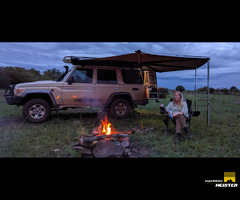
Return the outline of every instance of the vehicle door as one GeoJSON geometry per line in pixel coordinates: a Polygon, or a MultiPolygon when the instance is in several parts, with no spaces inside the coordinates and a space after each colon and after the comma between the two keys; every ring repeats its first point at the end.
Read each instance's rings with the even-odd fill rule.
{"type": "Polygon", "coordinates": [[[106,104],[107,101],[111,94],[121,91],[121,87],[118,83],[118,79],[116,69],[97,69],[97,77],[95,87],[95,104],[100,106],[106,104]]]}
{"type": "Polygon", "coordinates": [[[78,107],[91,106],[94,96],[93,72],[93,69],[89,68],[76,68],[75,70],[63,84],[63,92],[62,96],[63,98],[63,102],[65,106],[71,106],[78,107]]]}
{"type": "Polygon", "coordinates": [[[145,99],[145,87],[143,83],[143,75],[141,71],[137,69],[122,69],[121,72],[124,85],[124,91],[129,93],[131,94],[134,101],[140,101],[145,99]]]}

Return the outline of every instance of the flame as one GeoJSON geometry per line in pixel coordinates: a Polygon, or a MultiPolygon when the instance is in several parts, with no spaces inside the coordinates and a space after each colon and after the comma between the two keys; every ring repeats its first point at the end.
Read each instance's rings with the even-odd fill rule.
{"type": "Polygon", "coordinates": [[[111,124],[112,123],[108,122],[107,116],[105,116],[105,121],[101,120],[103,126],[102,131],[103,134],[110,135],[111,133],[111,124]]]}

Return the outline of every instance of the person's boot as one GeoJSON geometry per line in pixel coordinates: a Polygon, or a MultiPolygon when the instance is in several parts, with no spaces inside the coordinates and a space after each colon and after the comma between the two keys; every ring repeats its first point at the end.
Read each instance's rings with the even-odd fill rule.
{"type": "Polygon", "coordinates": [[[186,136],[186,137],[188,140],[192,139],[192,134],[191,136],[189,129],[188,131],[187,127],[182,128],[184,129],[186,136]]]}
{"type": "Polygon", "coordinates": [[[180,133],[176,133],[176,135],[174,139],[175,144],[176,143],[179,143],[180,133]]]}

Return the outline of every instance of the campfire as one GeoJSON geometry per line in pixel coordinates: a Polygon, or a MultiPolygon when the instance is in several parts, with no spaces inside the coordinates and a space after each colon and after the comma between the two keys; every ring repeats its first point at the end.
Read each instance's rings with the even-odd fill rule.
{"type": "Polygon", "coordinates": [[[134,157],[132,152],[130,143],[129,142],[129,134],[134,133],[139,133],[146,132],[150,130],[154,130],[156,128],[144,129],[138,129],[136,128],[131,130],[123,131],[120,132],[115,130],[111,123],[108,119],[106,115],[102,121],[101,119],[101,122],[98,127],[97,127],[92,130],[92,134],[82,136],[79,141],[74,147],[74,149],[78,149],[83,151],[84,153],[83,155],[91,156],[96,157],[134,157]]]}
{"type": "Polygon", "coordinates": [[[111,134],[111,123],[108,122],[107,116],[105,116],[105,121],[101,120],[102,124],[102,134],[109,135],[111,134]]]}
{"type": "Polygon", "coordinates": [[[93,129],[92,133],[93,134],[88,136],[96,136],[100,137],[100,139],[104,138],[105,140],[117,137],[126,137],[129,135],[126,135],[131,133],[131,131],[116,131],[114,127],[112,127],[112,122],[111,124],[107,117],[108,116],[105,116],[103,121],[102,119],[100,125],[96,128],[93,129]]]}

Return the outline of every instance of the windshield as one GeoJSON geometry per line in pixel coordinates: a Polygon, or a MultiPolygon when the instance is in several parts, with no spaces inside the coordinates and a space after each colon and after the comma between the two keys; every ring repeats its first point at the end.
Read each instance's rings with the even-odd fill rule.
{"type": "Polygon", "coordinates": [[[66,72],[56,81],[60,82],[65,80],[65,79],[72,70],[71,68],[66,74],[66,72]]]}

